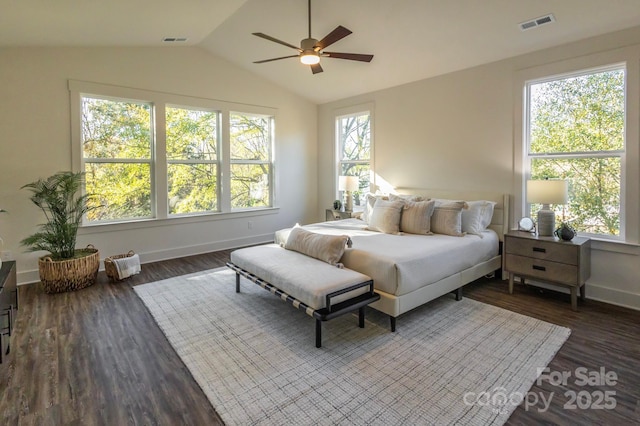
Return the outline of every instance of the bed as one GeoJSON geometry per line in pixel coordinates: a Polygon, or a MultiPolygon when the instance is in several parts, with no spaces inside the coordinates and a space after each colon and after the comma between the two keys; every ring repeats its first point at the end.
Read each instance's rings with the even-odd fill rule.
{"type": "MultiPolygon", "coordinates": [[[[423,194],[425,198],[430,198],[471,201],[476,200],[485,200],[495,203],[490,224],[478,235],[453,236],[436,234],[430,235],[420,235],[405,233],[394,235],[368,230],[366,222],[355,218],[313,224],[302,226],[307,230],[323,234],[340,235],[349,235],[353,243],[351,248],[347,248],[341,260],[345,267],[369,276],[373,279],[375,290],[382,298],[370,306],[390,316],[394,329],[396,317],[427,302],[451,292],[457,291],[459,296],[463,286],[479,278],[499,270],[502,266],[501,245],[509,224],[508,215],[509,195],[487,192],[458,192],[403,188],[398,191],[407,194],[423,194]]],[[[276,232],[275,243],[285,243],[291,228],[276,232]]]]}

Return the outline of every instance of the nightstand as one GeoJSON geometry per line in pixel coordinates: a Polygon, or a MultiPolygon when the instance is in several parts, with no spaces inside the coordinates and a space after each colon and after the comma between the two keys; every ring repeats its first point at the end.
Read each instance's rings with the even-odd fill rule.
{"type": "Polygon", "coordinates": [[[524,277],[544,281],[556,285],[568,287],[571,292],[571,305],[573,310],[577,312],[577,292],[579,288],[582,301],[585,297],[585,283],[590,276],[590,258],[591,242],[589,238],[575,237],[570,241],[563,241],[553,237],[543,237],[520,231],[511,231],[505,235],[504,243],[505,249],[504,268],[509,274],[509,294],[513,293],[514,276],[518,275],[524,281],[524,277]]]}
{"type": "Polygon", "coordinates": [[[338,220],[351,218],[352,212],[340,211],[338,211],[330,209],[326,209],[326,221],[338,220]]]}

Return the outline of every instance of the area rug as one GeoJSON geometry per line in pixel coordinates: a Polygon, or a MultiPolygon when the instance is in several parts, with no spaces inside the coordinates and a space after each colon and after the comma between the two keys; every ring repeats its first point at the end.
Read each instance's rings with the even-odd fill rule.
{"type": "Polygon", "coordinates": [[[357,315],[348,315],[323,323],[323,347],[315,348],[315,320],[243,278],[241,293],[235,293],[235,273],[225,267],[133,287],[225,423],[229,425],[267,424],[272,425],[336,424],[361,425],[428,424],[503,425],[536,380],[538,370],[548,364],[570,334],[568,329],[465,298],[461,301],[445,296],[399,317],[397,331],[391,334],[387,316],[367,307],[365,329],[357,327],[357,315]]]}

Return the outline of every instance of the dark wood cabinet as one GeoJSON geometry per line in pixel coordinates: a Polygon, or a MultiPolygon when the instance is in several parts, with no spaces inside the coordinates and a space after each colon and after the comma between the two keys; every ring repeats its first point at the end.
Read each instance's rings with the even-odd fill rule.
{"type": "Polygon", "coordinates": [[[16,271],[16,261],[4,261],[0,269],[0,363],[3,362],[10,350],[10,338],[12,334],[18,307],[18,297],[16,271]]]}

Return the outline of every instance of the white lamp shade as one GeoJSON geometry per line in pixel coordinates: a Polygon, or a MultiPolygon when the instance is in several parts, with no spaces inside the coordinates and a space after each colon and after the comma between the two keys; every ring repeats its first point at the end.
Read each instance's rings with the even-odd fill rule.
{"type": "Polygon", "coordinates": [[[527,203],[550,204],[566,204],[568,200],[568,180],[527,180],[527,203]]]}
{"type": "Polygon", "coordinates": [[[359,188],[359,178],[356,176],[339,176],[339,191],[357,191],[359,188]]]}

